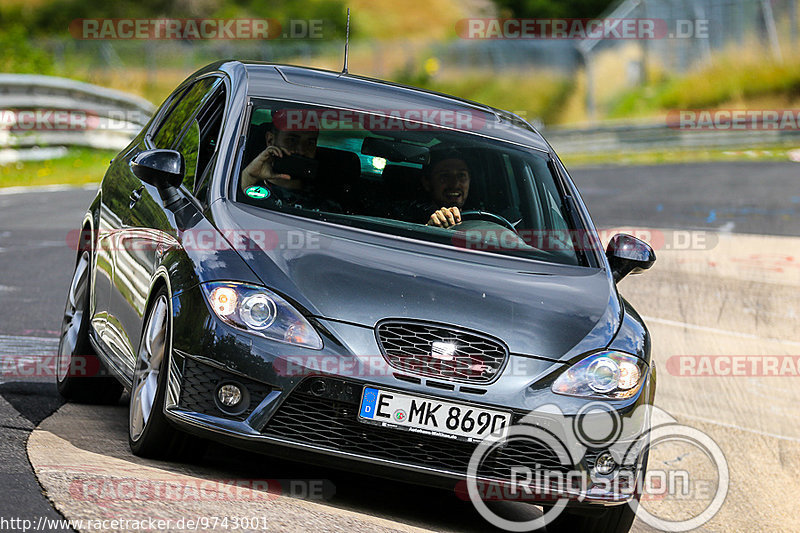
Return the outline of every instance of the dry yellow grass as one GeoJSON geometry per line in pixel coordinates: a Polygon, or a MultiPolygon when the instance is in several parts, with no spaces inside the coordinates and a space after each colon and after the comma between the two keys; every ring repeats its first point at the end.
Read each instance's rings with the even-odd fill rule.
{"type": "Polygon", "coordinates": [[[3,7],[9,8],[24,7],[28,9],[35,8],[39,7],[43,5],[49,4],[52,0],[3,0],[3,7]]]}
{"type": "Polygon", "coordinates": [[[474,16],[475,2],[465,3],[454,0],[405,0],[401,3],[394,0],[350,0],[347,5],[351,8],[351,20],[360,35],[378,40],[393,40],[397,39],[418,40],[436,40],[456,37],[455,26],[457,21],[468,16],[474,16]]]}

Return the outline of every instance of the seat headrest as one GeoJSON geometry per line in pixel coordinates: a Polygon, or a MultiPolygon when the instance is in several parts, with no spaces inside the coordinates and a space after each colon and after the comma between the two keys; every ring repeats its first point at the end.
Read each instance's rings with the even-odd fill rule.
{"type": "Polygon", "coordinates": [[[360,177],[361,169],[361,164],[358,156],[354,152],[323,147],[318,147],[316,153],[316,158],[320,164],[320,172],[326,175],[335,175],[339,181],[351,182],[356,180],[360,177]]]}
{"type": "Polygon", "coordinates": [[[423,193],[421,181],[423,175],[421,170],[411,167],[394,164],[387,164],[383,170],[382,177],[385,189],[389,197],[398,200],[412,199],[420,197],[423,193]]]}
{"type": "Polygon", "coordinates": [[[323,147],[318,147],[315,158],[319,163],[316,181],[316,186],[319,191],[337,201],[342,201],[348,195],[357,190],[356,184],[361,174],[361,164],[358,156],[354,152],[323,147]]]}

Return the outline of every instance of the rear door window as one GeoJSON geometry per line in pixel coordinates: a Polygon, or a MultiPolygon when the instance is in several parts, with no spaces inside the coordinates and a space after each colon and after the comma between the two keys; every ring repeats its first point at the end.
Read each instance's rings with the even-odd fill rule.
{"type": "Polygon", "coordinates": [[[189,193],[196,193],[206,175],[218,142],[224,110],[225,98],[224,83],[217,77],[208,77],[198,81],[185,92],[183,96],[172,108],[164,119],[153,139],[155,146],[162,149],[174,149],[180,152],[184,158],[185,168],[183,184],[189,193]]]}
{"type": "Polygon", "coordinates": [[[153,143],[157,148],[168,149],[173,148],[191,119],[194,117],[196,111],[210,96],[217,84],[221,83],[221,79],[214,77],[207,77],[198,81],[187,90],[179,101],[167,114],[153,137],[153,143]]]}

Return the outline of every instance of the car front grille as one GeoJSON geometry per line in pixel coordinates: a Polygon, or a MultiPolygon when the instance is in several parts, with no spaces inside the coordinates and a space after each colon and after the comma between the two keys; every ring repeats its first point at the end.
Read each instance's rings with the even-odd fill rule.
{"type": "Polygon", "coordinates": [[[192,411],[205,414],[239,420],[246,419],[272,389],[265,384],[241,377],[236,375],[199,362],[186,356],[184,364],[179,406],[192,411]],[[216,390],[219,383],[233,381],[245,386],[249,395],[249,404],[242,413],[235,415],[227,414],[220,410],[215,401],[216,390]]]}
{"type": "Polygon", "coordinates": [[[392,321],[381,322],[376,329],[378,341],[382,352],[388,363],[394,367],[407,372],[461,382],[478,383],[492,382],[500,373],[508,356],[508,351],[501,342],[490,337],[448,326],[406,321],[392,321]]]}
{"type": "MultiPolygon", "coordinates": [[[[304,381],[284,402],[262,431],[264,435],[335,451],[357,454],[419,467],[426,467],[466,476],[468,463],[477,444],[438,437],[428,436],[396,429],[379,427],[359,422],[357,418],[361,386],[341,380],[326,378],[328,391],[339,391],[335,395],[319,396],[311,392],[310,384],[314,379],[304,381]]],[[[561,465],[556,454],[544,446],[530,441],[511,443],[490,453],[478,470],[478,476],[489,479],[508,480],[512,467],[517,466],[542,471],[566,472],[571,468],[561,465]]]]}

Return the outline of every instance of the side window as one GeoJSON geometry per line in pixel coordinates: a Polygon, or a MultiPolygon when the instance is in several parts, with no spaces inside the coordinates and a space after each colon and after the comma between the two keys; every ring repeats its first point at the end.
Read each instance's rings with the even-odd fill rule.
{"type": "Polygon", "coordinates": [[[536,185],[545,226],[548,231],[548,238],[552,250],[575,251],[574,243],[570,233],[563,202],[556,186],[555,179],[548,165],[542,160],[536,185]]]}
{"type": "Polygon", "coordinates": [[[222,120],[225,107],[225,95],[224,86],[221,85],[203,107],[187,130],[181,142],[180,150],[183,154],[186,161],[186,176],[184,180],[184,186],[202,200],[198,191],[204,190],[210,173],[211,163],[218,144],[221,131],[222,120]],[[190,160],[193,168],[190,173],[190,160]]]}
{"type": "Polygon", "coordinates": [[[549,191],[545,190],[545,194],[548,207],[551,225],[552,229],[559,231],[567,231],[568,227],[563,214],[559,205],[549,191]]]}
{"type": "Polygon", "coordinates": [[[197,119],[192,119],[183,136],[181,141],[176,149],[183,155],[185,164],[185,171],[183,185],[190,191],[194,191],[195,178],[197,173],[200,138],[200,128],[197,119]]]}
{"type": "Polygon", "coordinates": [[[153,142],[157,148],[169,149],[174,147],[188,121],[194,116],[195,112],[204,101],[215,85],[221,81],[217,78],[209,77],[200,80],[190,87],[172,108],[163,120],[153,138],[153,142]]]}
{"type": "Polygon", "coordinates": [[[185,87],[169,96],[169,100],[164,103],[161,107],[166,107],[166,111],[161,116],[155,126],[155,133],[162,129],[165,124],[185,94],[186,94],[187,88],[185,87]]]}
{"type": "Polygon", "coordinates": [[[521,163],[526,188],[522,191],[529,206],[531,219],[529,226],[534,229],[539,230],[545,229],[546,226],[544,218],[542,203],[536,187],[536,181],[531,166],[525,163],[521,163]]]}

